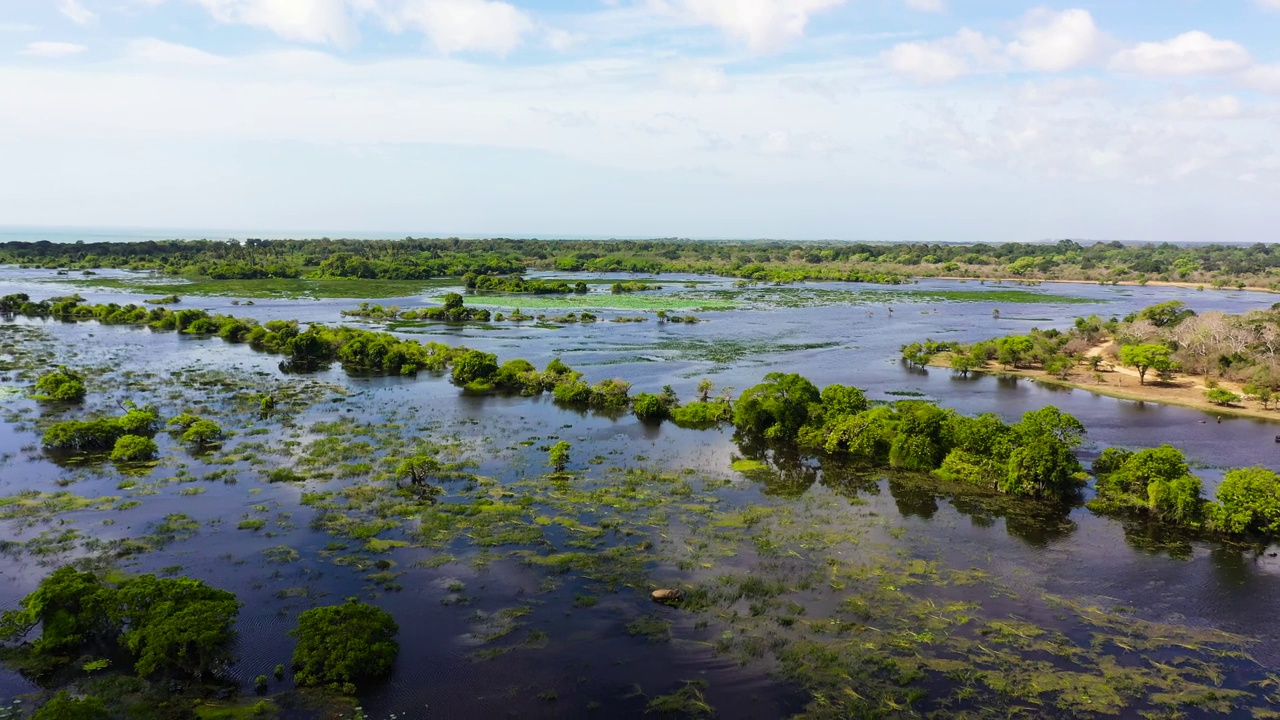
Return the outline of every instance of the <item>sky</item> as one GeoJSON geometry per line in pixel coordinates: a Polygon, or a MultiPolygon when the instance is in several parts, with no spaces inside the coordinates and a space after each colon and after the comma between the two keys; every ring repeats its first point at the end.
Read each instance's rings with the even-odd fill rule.
{"type": "Polygon", "coordinates": [[[1280,0],[1078,0],[1062,5],[985,0],[3,0],[0,4],[0,225],[286,229],[336,235],[346,232],[536,236],[773,238],[943,242],[1035,241],[1060,238],[1187,242],[1280,242],[1280,0]]]}

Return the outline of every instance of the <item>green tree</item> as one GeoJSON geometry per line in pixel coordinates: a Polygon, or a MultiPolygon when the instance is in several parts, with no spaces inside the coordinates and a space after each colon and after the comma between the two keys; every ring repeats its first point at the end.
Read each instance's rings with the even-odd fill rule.
{"type": "Polygon", "coordinates": [[[1004,477],[999,485],[1001,491],[1009,494],[1064,499],[1075,493],[1083,483],[1082,468],[1074,452],[1083,441],[1085,429],[1077,419],[1051,406],[1042,409],[1024,414],[1021,422],[1012,427],[1012,446],[1004,477]]]}
{"type": "Polygon", "coordinates": [[[1257,467],[1229,470],[1218,488],[1216,495],[1217,503],[1213,517],[1213,524],[1217,529],[1230,534],[1243,535],[1247,534],[1268,537],[1280,536],[1280,475],[1270,470],[1257,467]]]}
{"type": "Polygon", "coordinates": [[[1151,343],[1149,344],[1131,345],[1123,346],[1120,351],[1119,358],[1122,364],[1127,367],[1133,367],[1139,372],[1140,380],[1140,385],[1145,383],[1145,376],[1148,371],[1153,368],[1160,372],[1165,372],[1174,368],[1170,350],[1166,345],[1151,343]]]}
{"type": "Polygon", "coordinates": [[[648,393],[639,393],[632,400],[633,413],[642,420],[649,421],[661,421],[667,419],[670,415],[670,409],[666,402],[660,396],[648,393]]]}
{"type": "Polygon", "coordinates": [[[425,455],[417,455],[401,461],[395,469],[395,473],[398,478],[406,478],[413,485],[426,485],[428,480],[439,472],[440,468],[439,462],[435,458],[425,455]]]}
{"type": "Polygon", "coordinates": [[[201,447],[218,442],[224,437],[224,431],[220,426],[210,420],[200,419],[189,425],[182,434],[182,441],[201,447]]]}
{"type": "Polygon", "coordinates": [[[153,575],[143,575],[127,581],[120,586],[117,596],[116,614],[123,628],[122,643],[135,658],[135,669],[140,676],[147,676],[155,673],[199,676],[222,668],[232,660],[235,621],[239,611],[239,604],[233,594],[190,578],[158,578],[153,575]]]}
{"type": "Polygon", "coordinates": [[[354,692],[357,683],[382,676],[389,672],[398,653],[398,644],[394,639],[398,631],[398,625],[390,614],[374,606],[351,600],[344,604],[314,608],[300,614],[296,628],[289,633],[298,640],[293,656],[296,683],[301,686],[336,686],[345,692],[354,692]]]}
{"type": "Polygon", "coordinates": [[[464,300],[463,296],[457,293],[448,293],[443,298],[443,306],[446,311],[450,310],[459,309],[464,306],[464,300]]]}
{"type": "Polygon", "coordinates": [[[996,340],[997,359],[1003,365],[1008,367],[1017,368],[1023,363],[1034,349],[1034,344],[1031,338],[1027,336],[1006,336],[996,340]]]}
{"type": "Polygon", "coordinates": [[[79,402],[83,400],[86,394],[82,376],[61,366],[54,371],[41,376],[36,382],[34,398],[40,400],[48,400],[64,402],[79,402]]]}
{"type": "Polygon", "coordinates": [[[552,467],[556,473],[564,473],[570,461],[571,444],[566,441],[561,440],[550,448],[548,454],[548,466],[552,467]]]}
{"type": "Polygon", "coordinates": [[[821,393],[820,399],[823,415],[828,418],[846,415],[855,415],[865,411],[870,407],[870,403],[860,388],[838,384],[833,384],[824,388],[821,393]]]}
{"type": "Polygon", "coordinates": [[[810,381],[797,374],[769,373],[764,382],[746,390],[735,405],[734,414],[734,424],[741,431],[779,441],[793,441],[801,429],[809,420],[810,406],[820,402],[821,398],[819,391],[810,381]]]}
{"type": "Polygon", "coordinates": [[[134,435],[123,435],[116,441],[110,456],[111,460],[117,462],[135,462],[151,460],[158,455],[158,446],[153,440],[144,436],[134,435]]]}
{"type": "Polygon", "coordinates": [[[471,350],[460,357],[454,364],[451,377],[452,382],[457,385],[464,386],[480,381],[490,381],[499,369],[495,355],[475,350],[471,350]]]}
{"type": "Polygon", "coordinates": [[[918,342],[914,342],[901,347],[902,358],[907,361],[909,365],[922,368],[927,366],[932,359],[933,354],[927,351],[924,345],[918,342]]]}
{"type": "Polygon", "coordinates": [[[897,404],[899,418],[889,453],[890,464],[894,467],[910,470],[930,471],[939,467],[950,449],[946,441],[946,430],[951,413],[927,402],[919,401],[906,401],[897,404]]]}
{"type": "Polygon", "coordinates": [[[1147,320],[1157,327],[1170,327],[1176,325],[1186,319],[1195,315],[1194,311],[1187,309],[1183,301],[1173,300],[1145,308],[1137,313],[1136,318],[1142,320],[1147,320]]]}
{"type": "Polygon", "coordinates": [[[963,353],[954,353],[951,357],[950,362],[951,368],[964,377],[968,377],[969,373],[980,368],[983,364],[971,354],[963,353]]]}

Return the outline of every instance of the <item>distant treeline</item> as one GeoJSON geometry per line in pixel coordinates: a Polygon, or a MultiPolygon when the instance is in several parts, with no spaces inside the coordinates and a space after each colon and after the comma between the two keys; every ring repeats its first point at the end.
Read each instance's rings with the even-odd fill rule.
{"type": "Polygon", "coordinates": [[[810,279],[889,283],[904,282],[913,277],[949,276],[983,278],[1063,279],[1105,282],[1179,281],[1221,286],[1244,284],[1275,287],[1280,280],[1280,245],[1160,245],[1062,240],[1055,243],[953,244],[842,242],[726,242],[665,239],[644,241],[461,239],[346,240],[322,238],[313,240],[153,241],[122,243],[13,242],[0,244],[0,263],[68,269],[122,268],[224,279],[289,278],[293,277],[399,279],[520,274],[534,269],[566,272],[707,273],[760,281],[781,282],[810,279]]]}

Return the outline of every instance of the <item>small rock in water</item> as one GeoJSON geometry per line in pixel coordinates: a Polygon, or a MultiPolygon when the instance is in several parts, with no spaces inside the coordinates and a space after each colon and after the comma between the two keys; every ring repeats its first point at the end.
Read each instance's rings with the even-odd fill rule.
{"type": "Polygon", "coordinates": [[[652,591],[651,596],[652,600],[656,602],[677,602],[681,600],[682,596],[682,592],[677,589],[659,589],[652,591]]]}

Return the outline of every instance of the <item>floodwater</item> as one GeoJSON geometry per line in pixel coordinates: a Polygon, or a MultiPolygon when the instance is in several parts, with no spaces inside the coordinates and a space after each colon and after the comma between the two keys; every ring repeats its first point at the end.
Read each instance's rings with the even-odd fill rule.
{"type": "MultiPolygon", "coordinates": [[[[179,572],[236,592],[241,601],[239,658],[232,676],[245,685],[291,657],[293,618],[308,607],[363,595],[397,617],[401,651],[392,677],[360,693],[370,717],[539,717],[644,715],[648,701],[692,679],[706,680],[705,699],[725,718],[770,718],[798,712],[809,699],[800,686],[780,678],[768,657],[746,664],[715,650],[724,625],[693,613],[657,608],[670,627],[670,641],[656,642],[627,632],[628,622],[654,612],[645,587],[604,590],[573,573],[552,577],[495,549],[492,563],[471,562],[481,550],[463,540],[448,547],[459,561],[435,566],[439,548],[405,547],[339,564],[332,534],[312,525],[319,511],[303,502],[303,492],[339,490],[350,478],[267,484],[256,465],[193,454],[161,434],[162,465],[141,481],[178,477],[134,498],[112,466],[61,465],[38,450],[41,410],[31,401],[0,394],[0,498],[31,489],[140,500],[126,510],[84,510],[35,521],[0,520],[1,538],[15,543],[74,527],[82,536],[63,547],[0,554],[0,608],[13,608],[53,567],[91,552],[83,543],[150,534],[167,515],[183,512],[200,526],[121,562],[129,572],[179,572]],[[519,606],[523,614],[510,651],[476,659],[485,627],[500,610],[519,606]],[[371,586],[366,577],[377,558],[391,561],[399,589],[371,586]],[[297,560],[279,562],[261,551],[284,546],[297,550],[297,560]],[[236,528],[250,515],[271,521],[261,533],[236,528]],[[599,602],[578,608],[575,599],[592,592],[599,602]],[[225,470],[218,481],[185,481],[225,470]]],[[[772,372],[799,372],[820,386],[835,382],[863,387],[874,400],[918,395],[965,413],[995,412],[1007,420],[1052,403],[1088,427],[1085,464],[1108,446],[1147,447],[1167,442],[1183,449],[1211,492],[1226,468],[1258,465],[1280,469],[1280,425],[1259,420],[1213,417],[1185,408],[1127,401],[995,376],[957,377],[944,370],[910,370],[898,360],[900,344],[927,338],[967,342],[1039,328],[1066,327],[1079,315],[1121,316],[1154,303],[1180,298],[1197,311],[1243,312],[1271,306],[1271,296],[1231,291],[1047,283],[1029,288],[931,280],[899,287],[814,283],[783,287],[740,287],[724,279],[663,275],[661,295],[698,304],[733,303],[733,310],[693,311],[700,324],[658,323],[652,313],[619,307],[602,283],[580,302],[607,321],[588,324],[397,325],[401,335],[467,346],[541,365],[558,356],[592,382],[620,376],[647,393],[669,385],[688,400],[701,377],[742,391],[772,372]],[[615,323],[606,320],[647,314],[649,322],[615,323]]],[[[844,498],[824,466],[784,494],[731,467],[741,452],[728,431],[695,431],[561,408],[546,398],[467,397],[441,377],[355,377],[335,368],[305,377],[282,375],[276,358],[242,346],[137,328],[15,319],[0,321],[0,358],[35,330],[59,363],[102,368],[86,409],[110,412],[126,398],[158,403],[167,417],[187,409],[226,410],[226,392],[216,383],[202,386],[183,370],[215,370],[264,384],[324,382],[323,398],[297,411],[295,437],[282,427],[228,442],[307,443],[317,422],[397,423],[397,432],[457,446],[473,472],[503,485],[528,481],[546,471],[544,446],[559,437],[573,443],[573,469],[588,483],[608,483],[608,469],[644,468],[727,480],[716,499],[726,506],[792,506],[844,498]],[[126,369],[146,380],[126,388],[126,369]]],[[[1141,620],[1246,635],[1256,665],[1228,676],[1224,686],[1239,688],[1280,667],[1280,561],[1270,554],[1197,539],[1154,537],[1147,528],[1077,508],[1039,524],[976,509],[966,499],[931,493],[880,478],[857,494],[874,535],[900,552],[957,568],[978,568],[1023,597],[1051,595],[1098,607],[1128,607],[1141,620]]],[[[386,327],[341,316],[357,299],[185,297],[181,306],[247,317],[386,327]]],[[[51,271],[1,269],[0,295],[25,291],[36,299],[78,291],[89,302],[138,302],[148,294],[61,284],[51,271]]],[[[648,531],[658,543],[690,544],[703,530],[679,521],[648,531]]],[[[699,581],[699,569],[652,562],[645,570],[654,581],[699,581]]],[[[407,310],[453,289],[436,283],[419,296],[370,301],[407,310]]],[[[0,670],[0,700],[34,689],[17,673],[0,670]]],[[[745,550],[716,564],[751,572],[757,556],[745,550]]],[[[809,614],[819,616],[825,600],[814,598],[809,614]]],[[[488,298],[508,311],[519,301],[488,298]]],[[[992,598],[988,612],[1007,612],[992,598]]]]}

